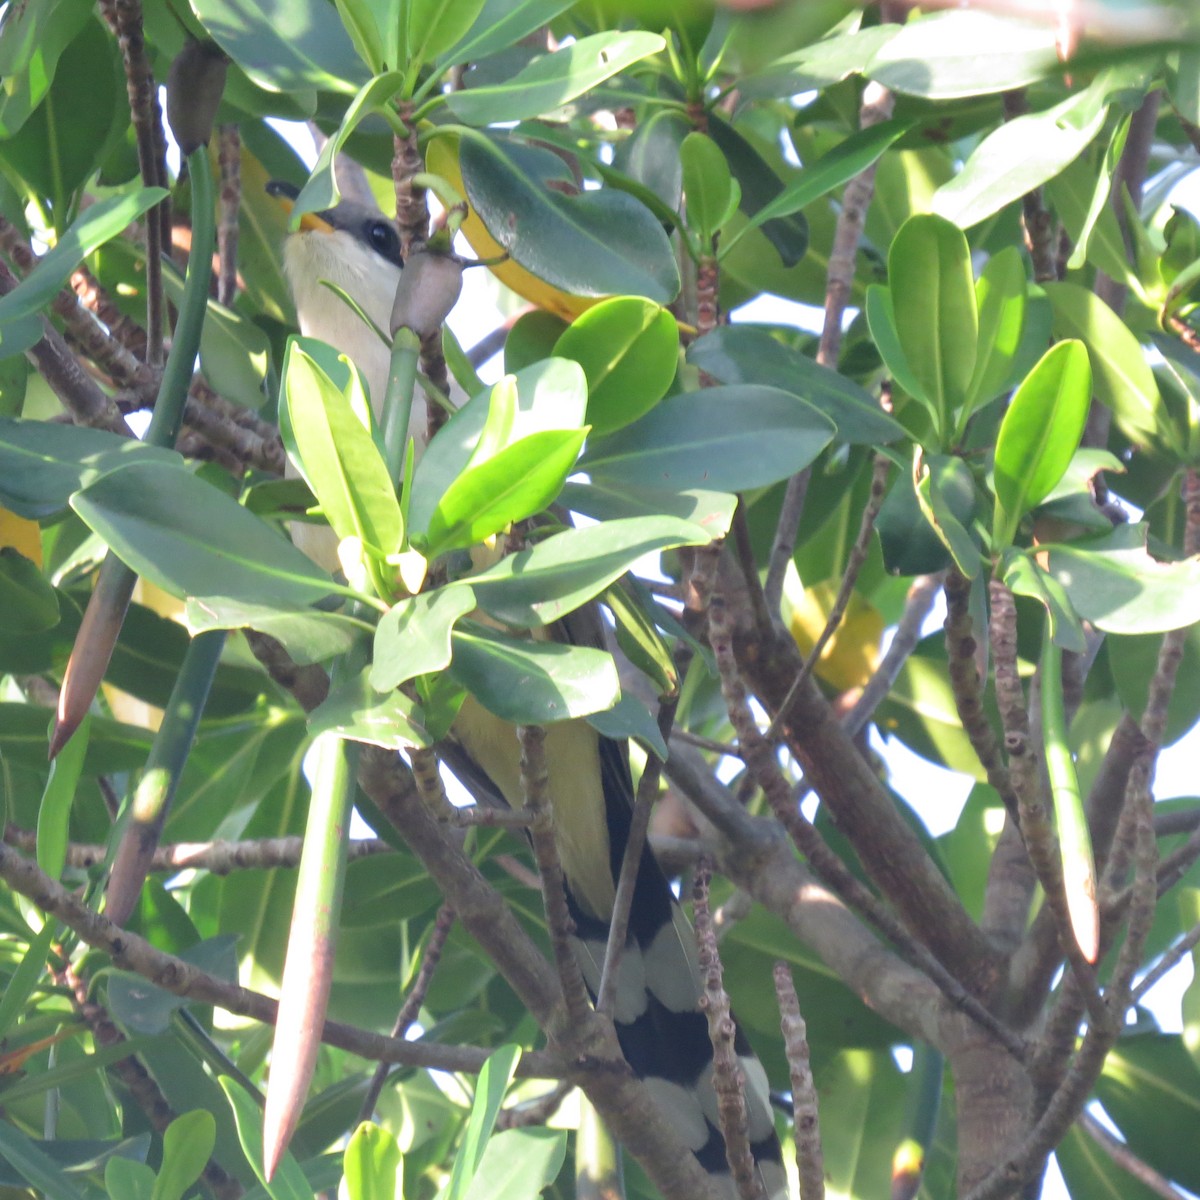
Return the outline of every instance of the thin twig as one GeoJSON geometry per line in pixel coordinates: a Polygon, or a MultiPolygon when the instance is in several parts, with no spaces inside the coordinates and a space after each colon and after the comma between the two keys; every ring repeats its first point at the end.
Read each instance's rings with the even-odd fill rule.
{"type": "MultiPolygon", "coordinates": [[[[447,940],[455,922],[454,910],[444,902],[439,909],[422,957],[420,968],[409,992],[399,1011],[391,1032],[393,1038],[403,1039],[418,1017],[447,940]]],[[[371,1120],[389,1073],[389,1066],[381,1063],[376,1069],[358,1114],[358,1123],[371,1120]]]]}
{"type": "Polygon", "coordinates": [[[1145,995],[1188,954],[1200,943],[1200,921],[1163,953],[1158,963],[1146,973],[1133,990],[1130,997],[1130,1003],[1134,1005],[1139,1004],[1145,995]]]}
{"type": "Polygon", "coordinates": [[[796,1149],[801,1200],[823,1200],[825,1195],[823,1151],[820,1134],[818,1099],[812,1073],[806,1025],[801,1012],[791,971],[785,962],[779,961],[774,966],[774,978],[786,1055],[789,1066],[793,1107],[793,1133],[796,1149]]]}
{"type": "Polygon", "coordinates": [[[217,284],[217,299],[222,305],[231,306],[236,298],[238,283],[237,271],[239,222],[241,195],[240,155],[241,143],[238,127],[234,124],[222,124],[218,130],[217,145],[219,169],[219,213],[217,227],[218,257],[217,284]]]}
{"type": "Polygon", "coordinates": [[[763,1182],[755,1167],[749,1136],[749,1118],[745,1095],[745,1080],[734,1045],[737,1027],[731,1014],[729,998],[723,986],[723,971],[709,908],[710,863],[702,859],[693,882],[694,922],[704,989],[698,1002],[707,1019],[709,1035],[713,1048],[712,1088],[716,1094],[720,1128],[724,1138],[726,1157],[740,1200],[767,1200],[763,1182]]]}
{"type": "Polygon", "coordinates": [[[497,1117],[496,1128],[501,1131],[512,1129],[544,1125],[555,1115],[564,1100],[577,1085],[569,1081],[561,1081],[544,1095],[534,1100],[517,1103],[502,1109],[497,1117]]]}

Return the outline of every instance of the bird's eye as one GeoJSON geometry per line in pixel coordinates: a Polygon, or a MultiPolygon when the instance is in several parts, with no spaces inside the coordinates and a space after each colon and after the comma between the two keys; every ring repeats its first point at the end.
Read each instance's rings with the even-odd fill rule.
{"type": "Polygon", "coordinates": [[[389,222],[382,220],[376,220],[369,223],[367,230],[367,235],[369,243],[380,255],[394,262],[399,262],[399,240],[396,230],[389,222]]]}

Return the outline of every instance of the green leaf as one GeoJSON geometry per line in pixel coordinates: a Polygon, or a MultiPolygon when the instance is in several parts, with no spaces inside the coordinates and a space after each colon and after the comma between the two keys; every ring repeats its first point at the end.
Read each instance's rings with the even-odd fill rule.
{"type": "Polygon", "coordinates": [[[488,1141],[474,1178],[465,1193],[464,1200],[535,1200],[557,1177],[565,1159],[567,1135],[565,1131],[542,1128],[520,1128],[502,1131],[488,1141]]]}
{"type": "Polygon", "coordinates": [[[114,434],[80,425],[53,425],[46,421],[25,421],[0,418],[0,504],[33,522],[63,511],[72,494],[115,468],[131,462],[182,463],[179,454],[114,434]]]}
{"type": "Polygon", "coordinates": [[[1075,1123],[1055,1149],[1055,1156],[1071,1196],[1087,1197],[1091,1200],[1160,1200],[1162,1192],[1151,1188],[1122,1169],[1105,1149],[1087,1133],[1079,1123],[1075,1123]]]}
{"type": "Polygon", "coordinates": [[[893,241],[888,257],[888,274],[896,329],[907,363],[936,412],[939,431],[950,430],[950,414],[967,400],[977,358],[978,320],[969,246],[960,229],[935,215],[916,215],[905,222],[893,241]]]}
{"type": "Polygon", "coordinates": [[[223,597],[188,598],[184,613],[187,628],[193,635],[212,629],[255,629],[278,640],[298,665],[325,662],[350,649],[358,638],[371,634],[372,628],[369,623],[348,614],[316,611],[311,608],[261,604],[223,597]]]}
{"type": "Polygon", "coordinates": [[[484,125],[528,119],[551,112],[643,59],[661,51],[666,43],[660,35],[641,31],[599,33],[582,38],[538,59],[503,82],[454,92],[445,98],[447,105],[458,119],[468,125],[484,125]]]}
{"type": "Polygon", "coordinates": [[[1060,342],[1047,351],[1016,392],[1002,421],[996,443],[994,477],[997,502],[993,532],[993,549],[998,550],[1011,544],[1021,517],[1048,496],[1065,473],[1082,436],[1091,400],[1092,376],[1086,350],[1081,342],[1073,340],[1060,342]]]}
{"type": "Polygon", "coordinates": [[[755,212],[744,227],[722,248],[725,253],[743,236],[746,230],[760,227],[770,220],[791,216],[861,173],[877,161],[890,146],[912,127],[908,121],[887,121],[869,127],[851,135],[814,162],[802,167],[798,174],[777,196],[755,212]]]}
{"type": "Polygon", "coordinates": [[[65,865],[71,812],[84,762],[90,737],[91,715],[84,717],[78,729],[51,763],[49,774],[38,811],[36,855],[38,865],[45,874],[56,880],[60,877],[65,865]]]}
{"type": "Polygon", "coordinates": [[[396,1200],[402,1185],[402,1156],[395,1137],[375,1124],[364,1121],[357,1126],[348,1143],[343,1157],[345,1181],[350,1200],[396,1200]]]}
{"type": "Polygon", "coordinates": [[[1146,525],[1130,524],[1116,527],[1109,535],[1072,543],[1047,546],[1050,571],[1063,585],[1077,614],[1106,632],[1121,634],[1155,633],[1188,626],[1200,619],[1200,563],[1193,559],[1172,563],[1160,562],[1146,553],[1146,525]]]}
{"type": "Polygon", "coordinates": [[[1137,338],[1105,302],[1092,291],[1071,283],[1045,284],[1045,292],[1053,307],[1055,336],[1062,338],[1078,337],[1088,349],[1096,397],[1111,410],[1122,432],[1136,444],[1160,447],[1170,439],[1170,424],[1166,419],[1157,384],[1137,338]]]}
{"type": "Polygon", "coordinates": [[[399,691],[393,690],[382,695],[371,686],[368,671],[364,670],[333,689],[327,697],[309,716],[309,728],[313,736],[329,732],[345,740],[362,742],[393,750],[404,750],[431,745],[431,738],[420,722],[420,713],[413,701],[399,691]]]}
{"type": "Polygon", "coordinates": [[[462,131],[460,164],[469,202],[496,241],[519,263],[539,278],[565,292],[583,296],[640,295],[663,305],[673,300],[679,291],[679,272],[667,235],[649,209],[628,194],[607,187],[568,195],[547,185],[560,179],[564,163],[555,153],[499,134],[462,131]]]}
{"type": "MultiPolygon", "coordinates": [[[[1149,698],[1150,685],[1156,671],[1162,638],[1160,634],[1122,636],[1109,642],[1108,661],[1120,701],[1131,714],[1138,715],[1145,711],[1149,698]]],[[[1166,728],[1162,740],[1163,747],[1169,746],[1188,733],[1200,718],[1200,627],[1194,626],[1187,630],[1183,644],[1182,657],[1168,704],[1166,728]]]]}
{"type": "Polygon", "coordinates": [[[939,188],[934,198],[935,211],[964,229],[976,225],[1056,175],[1083,152],[1102,127],[1107,113],[1106,90],[1095,85],[1042,112],[1024,115],[1000,125],[974,149],[960,173],[939,188]]]}
{"type": "Polygon", "coordinates": [[[226,495],[185,470],[152,462],[138,462],[106,474],[72,497],[72,507],[132,569],[174,595],[189,596],[217,595],[257,603],[301,606],[322,600],[340,589],[297,548],[226,495]]]}
{"type": "Polygon", "coordinates": [[[15,1126],[6,1121],[0,1121],[0,1154],[31,1185],[57,1200],[85,1200],[84,1195],[52,1158],[15,1126]]]}
{"type": "Polygon", "coordinates": [[[514,523],[542,510],[557,497],[567,476],[574,468],[588,430],[546,430],[517,441],[478,466],[467,468],[449,487],[439,501],[419,542],[427,558],[434,558],[450,550],[471,546],[514,523]]]}
{"type": "Polygon", "coordinates": [[[451,632],[456,621],[473,610],[477,604],[472,588],[464,584],[453,584],[397,602],[380,621],[375,632],[373,662],[370,672],[370,684],[377,692],[386,692],[419,675],[442,670],[451,662],[451,632]]]}
{"type": "Polygon", "coordinates": [[[463,1200],[484,1156],[505,1093],[513,1077],[522,1051],[516,1045],[504,1045],[490,1056],[479,1074],[474,1103],[443,1200],[463,1200]]]}
{"type": "Polygon", "coordinates": [[[462,39],[443,54],[438,65],[442,68],[465,61],[482,59],[517,44],[530,34],[546,26],[576,1],[574,0],[486,0],[476,22],[462,39]]]}
{"type": "Polygon", "coordinates": [[[1095,1088],[1098,1097],[1133,1152],[1189,1190],[1200,1188],[1200,1167],[1190,1143],[1191,1132],[1200,1118],[1200,1070],[1192,1060],[1179,1034],[1154,1034],[1122,1037],[1105,1060],[1103,1072],[1095,1088]]]}
{"type": "Polygon", "coordinates": [[[313,1200],[313,1192],[290,1150],[284,1154],[271,1181],[265,1181],[263,1172],[262,1115],[255,1101],[239,1082],[227,1076],[221,1076],[218,1081],[233,1112],[242,1149],[271,1200],[313,1200]]]}
{"type": "Polygon", "coordinates": [[[732,492],[763,486],[787,478],[811,463],[837,432],[832,421],[813,406],[792,395],[771,387],[743,385],[711,388],[670,397],[637,422],[609,436],[590,440],[579,466],[602,485],[618,483],[677,489],[701,488],[732,492]]]}
{"type": "Polygon", "coordinates": [[[612,708],[589,715],[585,720],[603,736],[618,741],[633,739],[639,741],[663,762],[667,760],[669,750],[657,722],[642,701],[631,695],[623,695],[612,708]]]}
{"type": "MultiPolygon", "coordinates": [[[[143,977],[122,971],[113,971],[108,977],[108,1003],[114,1016],[131,1033],[138,1035],[153,1035],[165,1033],[170,1027],[172,1014],[190,1005],[191,1001],[148,982],[143,977]]],[[[223,933],[177,952],[177,957],[218,978],[230,982],[236,981],[238,972],[235,935],[223,933]]]]}
{"type": "Polygon", "coordinates": [[[384,70],[386,53],[380,29],[374,15],[371,0],[334,0],[343,25],[359,56],[373,74],[377,75],[384,70]]]}
{"type": "Polygon", "coordinates": [[[683,489],[675,491],[639,487],[620,478],[609,482],[597,478],[588,483],[569,481],[561,491],[560,500],[569,510],[603,521],[635,517],[667,515],[701,526],[713,540],[722,537],[729,532],[738,497],[730,493],[696,489],[683,489]]]}
{"type": "Polygon", "coordinates": [[[110,1197],[120,1197],[124,1200],[153,1200],[156,1178],[154,1171],[145,1163],[121,1157],[112,1157],[105,1163],[104,1178],[106,1191],[110,1197]]]}
{"type": "Polygon", "coordinates": [[[587,420],[595,436],[606,434],[641,417],[663,398],[674,380],[679,358],[679,334],[675,319],[669,311],[640,297],[615,297],[595,305],[582,314],[562,333],[552,351],[556,356],[575,360],[583,367],[588,387],[587,420]]]}
{"type": "Polygon", "coordinates": [[[737,209],[741,190],[732,178],[727,161],[715,142],[705,134],[695,131],[687,135],[679,150],[682,168],[682,182],[689,228],[699,240],[703,252],[709,252],[712,239],[737,209]]]}
{"type": "Polygon", "coordinates": [[[866,297],[866,314],[872,339],[890,375],[903,391],[916,400],[934,417],[934,412],[931,402],[908,362],[898,334],[892,292],[888,287],[878,284],[868,286],[866,297]]]}
{"type": "Polygon", "coordinates": [[[837,440],[850,444],[885,444],[906,436],[903,426],[881,410],[871,395],[852,380],[780,342],[767,331],[743,325],[722,325],[689,345],[686,358],[690,364],[725,384],[760,384],[790,392],[825,413],[837,425],[837,440]]]}
{"type": "Polygon", "coordinates": [[[612,615],[618,645],[632,664],[653,680],[660,694],[670,693],[678,686],[678,675],[670,648],[658,630],[653,614],[655,602],[634,584],[628,581],[617,583],[607,589],[602,600],[612,615]]]}
{"type": "Polygon", "coordinates": [[[1006,585],[1016,594],[1026,596],[1037,601],[1045,608],[1051,636],[1055,643],[1065,650],[1082,654],[1087,647],[1082,624],[1071,605],[1068,595],[1059,580],[1041,568],[1031,556],[1019,550],[1010,548],[1004,552],[1002,563],[1002,577],[1006,585]]]}
{"type": "Polygon", "coordinates": [[[475,23],[484,7],[484,0],[408,0],[408,44],[409,70],[414,75],[419,66],[433,61],[462,40],[475,23]]]}
{"type": "Polygon", "coordinates": [[[323,146],[311,173],[292,206],[290,220],[294,228],[303,214],[322,212],[335,206],[341,198],[334,165],[347,140],[363,120],[389,101],[403,86],[405,75],[397,70],[374,77],[362,86],[346,110],[336,130],[323,146]]]}
{"type": "Polygon", "coordinates": [[[1126,113],[1117,123],[1105,153],[1100,172],[1096,176],[1092,197],[1082,224],[1075,239],[1073,248],[1066,265],[1069,270],[1079,270],[1087,261],[1090,238],[1103,212],[1109,205],[1114,176],[1125,145],[1133,113],[1126,113]]]}
{"type": "MultiPolygon", "coordinates": [[[[474,457],[477,445],[491,413],[494,388],[475,395],[453,415],[428,445],[416,469],[410,495],[408,515],[412,529],[426,528],[444,493],[474,457]]],[[[588,400],[585,374],[577,362],[560,358],[546,358],[515,373],[516,407],[508,437],[514,442],[538,432],[582,428],[588,400]]],[[[496,387],[509,387],[502,380],[496,387]]]]}
{"type": "Polygon", "coordinates": [[[610,708],[620,697],[619,682],[613,658],[603,651],[554,643],[522,641],[474,624],[457,627],[453,634],[454,655],[450,670],[453,677],[495,715],[511,723],[539,724],[583,716],[610,708]]]}
{"type": "Polygon", "coordinates": [[[957,456],[925,455],[918,445],[914,450],[913,478],[914,489],[921,512],[940,540],[949,551],[960,571],[970,579],[978,574],[981,563],[981,552],[970,530],[970,525],[960,520],[957,498],[971,483],[970,468],[957,456]]]}
{"type": "MultiPolygon", "coordinates": [[[[1068,235],[1077,244],[1092,217],[1091,206],[1097,184],[1096,171],[1088,156],[1081,156],[1047,182],[1046,192],[1068,235]]],[[[1111,205],[1105,204],[1095,218],[1086,242],[1088,261],[1114,279],[1134,289],[1135,295],[1140,289],[1140,283],[1127,257],[1123,235],[1116,214],[1111,205]]]]}
{"type": "Polygon", "coordinates": [[[894,91],[940,100],[970,97],[1020,88],[1055,73],[1060,68],[1053,26],[1041,21],[1023,21],[1012,16],[976,11],[933,13],[908,22],[875,53],[866,67],[866,75],[894,91]]]}
{"type": "Polygon", "coordinates": [[[13,970],[8,973],[3,993],[0,997],[0,1039],[4,1039],[17,1017],[26,1011],[26,1006],[41,978],[52,945],[60,935],[60,927],[56,920],[47,920],[37,935],[30,941],[26,950],[13,970]]]}
{"type": "Polygon", "coordinates": [[[956,427],[961,432],[975,409],[993,399],[1010,385],[1025,323],[1026,297],[1026,274],[1021,252],[1014,246],[1008,246],[990,258],[975,285],[978,322],[977,357],[966,401],[956,427]]]}
{"type": "Polygon", "coordinates": [[[0,40],[0,77],[5,78],[5,86],[0,97],[0,138],[12,137],[42,100],[53,81],[61,55],[78,34],[91,15],[91,6],[81,0],[46,0],[46,2],[25,4],[7,14],[0,40]]]}
{"type": "Polygon", "coordinates": [[[267,7],[252,0],[193,0],[192,9],[208,33],[256,85],[271,93],[331,92],[352,95],[365,80],[366,71],[335,8],[322,0],[292,0],[267,7]]]}
{"type": "Polygon", "coordinates": [[[293,342],[289,347],[283,373],[288,419],[305,475],[338,538],[356,537],[385,556],[400,549],[403,531],[400,509],[390,475],[373,437],[347,395],[334,384],[317,362],[293,342]]]}
{"type": "Polygon", "coordinates": [[[171,1122],[163,1135],[163,1159],[152,1195],[152,1200],[181,1200],[185,1192],[200,1176],[206,1166],[215,1144],[216,1126],[213,1114],[199,1109],[181,1115],[171,1122]]]}
{"type": "Polygon", "coordinates": [[[55,627],[61,618],[56,591],[34,563],[11,546],[0,546],[0,609],[3,613],[7,632],[16,635],[38,634],[55,627]]]}
{"type": "Polygon", "coordinates": [[[480,606],[496,619],[510,625],[528,628],[548,624],[571,612],[604,590],[644,555],[679,546],[706,544],[710,540],[705,530],[691,523],[664,516],[610,521],[578,529],[568,529],[507,558],[469,580],[480,606]]]}
{"type": "Polygon", "coordinates": [[[88,207],[51,249],[39,261],[34,269],[11,292],[0,298],[0,340],[10,325],[38,312],[49,304],[84,258],[122,232],[134,221],[167,196],[165,188],[141,188],[134,193],[110,196],[88,207]]]}

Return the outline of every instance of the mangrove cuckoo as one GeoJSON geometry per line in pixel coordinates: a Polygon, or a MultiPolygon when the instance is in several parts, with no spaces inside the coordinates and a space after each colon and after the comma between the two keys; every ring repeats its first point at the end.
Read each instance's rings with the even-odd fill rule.
{"type": "MultiPolygon", "coordinates": [[[[730,1197],[734,1196],[712,1083],[712,1050],[705,1017],[697,1006],[702,990],[695,936],[653,855],[647,848],[640,863],[613,1014],[621,1046],[633,1070],[644,1081],[684,1141],[730,1197]]],[[[598,988],[615,892],[630,824],[634,794],[626,745],[600,735],[582,719],[548,725],[545,747],[556,834],[575,931],[574,943],[582,972],[594,996],[598,988]]],[[[397,230],[381,213],[344,202],[305,224],[285,242],[284,262],[303,332],[332,343],[364,371],[377,416],[389,366],[386,349],[349,306],[319,282],[323,277],[337,283],[382,327],[386,329],[401,266],[397,230]]],[[[447,762],[472,790],[516,809],[524,805],[516,730],[468,697],[454,725],[447,762]]],[[[787,1189],[763,1070],[740,1029],[735,1044],[745,1077],[751,1147],[768,1198],[784,1200],[787,1189]]],[[[601,627],[593,606],[561,620],[554,634],[577,643],[602,645],[601,627]]],[[[419,443],[426,428],[423,413],[410,426],[419,443]]],[[[274,194],[294,194],[286,185],[271,185],[274,194]]]]}

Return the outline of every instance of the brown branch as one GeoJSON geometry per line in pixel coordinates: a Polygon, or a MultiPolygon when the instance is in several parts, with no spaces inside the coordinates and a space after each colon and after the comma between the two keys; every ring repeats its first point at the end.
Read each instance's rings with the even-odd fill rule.
{"type": "Polygon", "coordinates": [[[511,1129],[544,1125],[556,1114],[564,1099],[575,1089],[575,1084],[567,1081],[562,1081],[544,1095],[534,1100],[518,1103],[502,1109],[497,1117],[496,1128],[501,1131],[511,1129]]]}
{"type": "Polygon", "coordinates": [[[543,900],[554,960],[569,1020],[574,1024],[585,1021],[591,1007],[587,990],[571,941],[575,927],[568,909],[565,878],[555,839],[554,810],[549,792],[549,778],[545,755],[545,729],[537,725],[521,725],[516,732],[521,749],[520,776],[526,806],[533,815],[529,828],[529,835],[541,882],[543,900]]]}
{"type": "Polygon", "coordinates": [[[326,699],[329,689],[329,678],[327,673],[318,663],[302,666],[295,663],[276,639],[252,629],[245,629],[243,633],[251,651],[273,681],[292,694],[305,712],[310,712],[326,699]]]}
{"type": "Polygon", "coordinates": [[[1146,973],[1131,993],[1130,1002],[1133,1005],[1139,1004],[1145,995],[1188,954],[1200,943],[1200,921],[1166,951],[1152,969],[1146,973]]]}
{"type": "Polygon", "coordinates": [[[811,468],[806,468],[790,478],[784,493],[768,559],[767,575],[764,584],[764,594],[768,608],[773,613],[780,612],[788,565],[792,562],[796,539],[798,535],[811,475],[811,468]]]}
{"type": "MultiPolygon", "coordinates": [[[[1026,243],[1033,265],[1035,282],[1040,283],[1058,280],[1057,241],[1054,218],[1046,207],[1042,187],[1036,187],[1022,197],[1022,213],[1026,243]]],[[[1003,102],[1005,122],[1010,122],[1026,114],[1028,110],[1023,89],[1004,93],[1003,102]]]]}
{"type": "Polygon", "coordinates": [[[234,303],[238,287],[237,263],[241,190],[240,156],[241,142],[237,124],[222,124],[217,133],[217,151],[219,170],[218,220],[217,224],[218,268],[216,272],[218,302],[228,307],[234,303]]]}
{"type": "Polygon", "coordinates": [[[735,553],[745,584],[748,601],[756,624],[762,635],[767,635],[778,615],[778,604],[773,613],[769,606],[757,567],[746,512],[746,505],[744,497],[739,496],[732,523],[735,553]]]}
{"type": "MultiPolygon", "coordinates": [[[[392,1038],[403,1039],[418,1017],[447,940],[455,922],[455,914],[450,906],[443,903],[440,907],[423,954],[420,967],[411,988],[400,1009],[391,1032],[392,1038]]],[[[388,1065],[380,1064],[376,1069],[359,1111],[358,1123],[371,1120],[389,1073],[388,1065]]]]}
{"type": "Polygon", "coordinates": [[[801,1013],[793,979],[786,963],[779,960],[774,966],[774,979],[787,1060],[789,1064],[793,1111],[793,1135],[795,1141],[801,1200],[824,1200],[825,1193],[823,1152],[820,1134],[818,1098],[812,1074],[806,1024],[801,1013]]]}
{"type": "MultiPolygon", "coordinates": [[[[148,187],[169,187],[165,155],[165,138],[156,87],[146,53],[141,0],[102,0],[100,7],[107,22],[117,35],[122,53],[142,181],[148,187]]],[[[146,223],[147,325],[147,360],[153,367],[162,363],[165,319],[165,308],[161,258],[171,245],[170,198],[151,209],[146,223]]]]}
{"type": "Polygon", "coordinates": [[[710,864],[702,859],[693,882],[694,922],[704,989],[697,1003],[706,1016],[713,1053],[712,1087],[716,1095],[720,1129],[724,1138],[726,1157],[739,1200],[766,1200],[765,1187],[755,1167],[749,1139],[749,1119],[745,1096],[745,1080],[734,1045],[737,1028],[731,1013],[729,997],[723,986],[723,971],[709,907],[710,864]]]}
{"type": "MultiPolygon", "coordinates": [[[[79,899],[10,847],[0,845],[0,877],[14,890],[72,929],[84,943],[106,953],[116,966],[139,975],[168,992],[271,1025],[276,1018],[277,1000],[214,976],[177,957],[162,952],[137,935],[124,930],[88,908],[79,899]]],[[[393,1038],[327,1019],[322,1030],[322,1041],[371,1060],[439,1070],[477,1072],[487,1059],[487,1051],[470,1047],[444,1046],[393,1038]]],[[[518,1073],[528,1077],[555,1078],[562,1074],[562,1064],[555,1056],[530,1052],[524,1055],[518,1073]]]]}
{"type": "Polygon", "coordinates": [[[392,174],[396,197],[396,219],[400,230],[402,255],[406,258],[416,249],[424,245],[429,236],[429,211],[425,189],[413,185],[413,177],[424,170],[424,160],[420,150],[416,125],[413,121],[414,106],[407,101],[397,105],[398,115],[408,128],[408,135],[397,134],[394,139],[392,174]]]}

